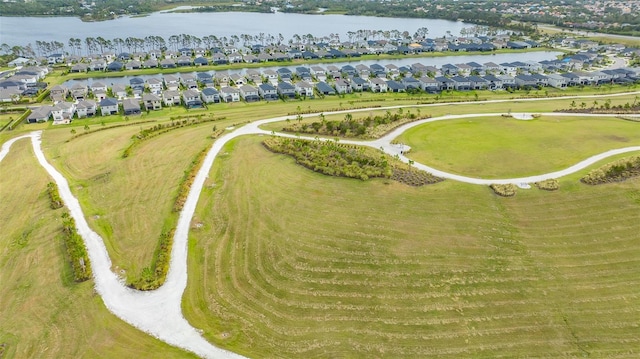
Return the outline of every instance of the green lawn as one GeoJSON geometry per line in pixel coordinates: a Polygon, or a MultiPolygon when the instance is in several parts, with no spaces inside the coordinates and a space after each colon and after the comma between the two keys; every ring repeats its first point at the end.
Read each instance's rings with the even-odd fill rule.
{"type": "Polygon", "coordinates": [[[515,177],[547,173],[568,167],[588,157],[610,149],[640,145],[640,123],[611,118],[569,117],[545,116],[534,120],[524,121],[501,117],[482,117],[429,123],[412,128],[399,137],[398,141],[409,145],[412,149],[408,157],[416,161],[442,170],[474,177],[491,178],[515,177]]]}
{"type": "Polygon", "coordinates": [[[561,190],[551,193],[533,189],[508,199],[495,196],[487,187],[448,182],[417,188],[382,180],[366,181],[327,177],[295,165],[290,158],[265,151],[256,137],[235,140],[216,163],[204,190],[196,214],[190,243],[189,282],[183,305],[187,318],[216,344],[253,357],[579,357],[632,357],[640,344],[637,334],[640,294],[638,290],[640,191],[640,180],[597,187],[584,186],[574,179],[561,182],[561,190]]]}

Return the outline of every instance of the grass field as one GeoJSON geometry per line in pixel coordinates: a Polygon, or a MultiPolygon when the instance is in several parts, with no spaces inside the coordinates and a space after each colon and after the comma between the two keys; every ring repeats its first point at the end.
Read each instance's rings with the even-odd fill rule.
{"type": "MultiPolygon", "coordinates": [[[[71,136],[66,130],[48,131],[43,138],[45,150],[58,168],[64,173],[81,203],[90,224],[104,239],[116,270],[131,280],[136,280],[143,268],[150,265],[161,234],[170,230],[177,220],[177,214],[171,211],[183,172],[194,157],[214,141],[206,136],[212,133],[212,123],[198,126],[178,129],[143,142],[134,150],[132,155],[125,159],[121,158],[123,149],[130,143],[130,138],[140,130],[139,126],[123,127],[94,133],[65,142],[71,136]]],[[[140,125],[145,128],[153,124],[140,125]]]]}
{"type": "Polygon", "coordinates": [[[522,191],[513,199],[498,198],[487,187],[448,182],[417,188],[379,180],[365,182],[324,176],[297,166],[289,158],[267,152],[259,144],[259,137],[236,140],[213,168],[194,220],[204,226],[192,232],[189,262],[191,274],[183,307],[189,320],[214,342],[252,357],[463,357],[634,357],[640,347],[637,327],[640,316],[640,293],[638,287],[640,212],[640,180],[591,188],[572,178],[561,182],[561,190],[553,193],[536,190],[522,191]]]}
{"type": "Polygon", "coordinates": [[[546,116],[534,120],[524,121],[501,117],[482,117],[429,123],[412,128],[396,139],[412,147],[408,157],[418,162],[446,171],[475,177],[490,178],[508,178],[546,173],[566,168],[588,157],[610,149],[640,145],[640,123],[611,118],[570,117],[546,116]]]}
{"type": "MultiPolygon", "coordinates": [[[[216,161],[200,201],[190,239],[189,282],[183,308],[189,321],[214,343],[253,357],[508,357],[547,356],[633,357],[640,349],[636,323],[640,323],[639,255],[640,180],[594,187],[579,184],[579,173],[561,180],[559,191],[520,190],[515,198],[498,198],[488,187],[465,185],[450,181],[417,189],[386,180],[361,181],[326,177],[295,165],[288,157],[269,153],[259,143],[259,136],[236,139],[216,161]]],[[[21,141],[0,165],[0,221],[12,230],[0,233],[0,283],[9,283],[0,287],[0,344],[8,343],[8,357],[189,357],[137,331],[109,314],[92,290],[92,283],[72,284],[57,232],[57,212],[49,209],[45,191],[47,176],[33,159],[27,141],[21,141]]],[[[43,146],[48,159],[67,177],[92,227],[104,237],[115,267],[134,279],[150,262],[161,232],[176,222],[171,207],[180,178],[195,154],[210,144],[213,123],[180,129],[145,141],[126,159],[120,158],[132,135],[153,123],[104,130],[71,140],[70,130],[84,131],[80,120],[70,126],[24,125],[10,134],[0,133],[0,141],[31,129],[44,128],[43,146]]],[[[558,142],[562,134],[573,141],[574,151],[587,151],[593,146],[637,145],[637,123],[614,120],[592,120],[599,123],[584,133],[568,118],[556,123],[545,117],[513,126],[539,126],[521,146],[533,146],[536,141],[558,142]]],[[[368,105],[373,97],[354,97],[262,104],[224,104],[201,113],[226,117],[217,128],[298,111],[322,111],[368,105]]],[[[569,107],[571,100],[556,100],[504,104],[474,103],[422,108],[422,114],[493,112],[542,112],[569,107]]],[[[148,118],[167,122],[170,117],[201,112],[176,109],[150,114],[148,118]]],[[[380,105],[416,104],[416,100],[405,95],[392,95],[380,105]]],[[[467,123],[441,122],[443,134],[456,135],[467,123]]],[[[612,105],[633,101],[633,95],[612,99],[612,105]]],[[[88,121],[91,130],[103,127],[99,118],[88,121]]],[[[478,131],[490,134],[490,129],[478,120],[478,131]]],[[[107,119],[105,126],[123,122],[116,117],[107,119]]],[[[519,131],[508,126],[501,129],[503,135],[519,131]]]]}
{"type": "Polygon", "coordinates": [[[50,180],[33,155],[30,140],[22,140],[16,143],[9,154],[0,165],[0,221],[2,229],[0,233],[0,338],[0,345],[5,344],[4,358],[124,358],[128,357],[163,358],[193,358],[194,356],[173,348],[130,326],[109,313],[93,290],[93,282],[74,283],[70,267],[66,261],[61,233],[60,210],[50,210],[45,186],[50,180]]]}

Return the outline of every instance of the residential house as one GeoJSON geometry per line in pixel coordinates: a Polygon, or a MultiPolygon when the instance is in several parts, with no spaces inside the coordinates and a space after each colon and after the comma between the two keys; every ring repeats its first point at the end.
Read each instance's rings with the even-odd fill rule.
{"type": "Polygon", "coordinates": [[[176,68],[176,64],[174,60],[169,58],[169,59],[166,58],[160,61],[160,67],[163,68],[167,69],[168,68],[176,68]]]}
{"type": "Polygon", "coordinates": [[[127,97],[127,90],[125,85],[119,84],[113,84],[111,90],[113,95],[116,97],[121,100],[127,97]]]}
{"type": "Polygon", "coordinates": [[[86,85],[79,83],[72,85],[71,92],[71,94],[73,98],[77,101],[81,101],[85,99],[87,97],[88,93],[88,89],[86,85]]]}
{"type": "Polygon", "coordinates": [[[316,89],[320,94],[325,95],[335,95],[336,93],[335,89],[325,82],[319,82],[317,83],[316,84],[316,89]]]}
{"type": "Polygon", "coordinates": [[[202,100],[206,103],[219,103],[220,101],[220,95],[218,91],[215,88],[211,87],[205,87],[201,92],[201,96],[202,100]]]}
{"type": "Polygon", "coordinates": [[[351,87],[354,91],[358,92],[365,91],[369,90],[370,85],[368,80],[365,79],[361,77],[353,77],[351,81],[351,87]]]}
{"type": "Polygon", "coordinates": [[[280,81],[276,86],[278,94],[283,98],[294,98],[296,93],[295,88],[292,84],[288,82],[280,81]]]}
{"type": "Polygon", "coordinates": [[[278,95],[277,90],[275,87],[268,83],[265,83],[258,85],[258,90],[261,97],[265,100],[270,101],[279,99],[278,95]]]}
{"type": "Polygon", "coordinates": [[[369,79],[370,87],[371,91],[374,92],[387,92],[388,90],[388,86],[386,81],[381,78],[376,77],[374,78],[369,79]]]}
{"type": "Polygon", "coordinates": [[[169,106],[180,105],[181,101],[181,99],[180,92],[176,90],[167,90],[162,93],[163,102],[165,106],[169,106]]]}
{"type": "Polygon", "coordinates": [[[124,115],[128,116],[141,114],[141,111],[139,99],[127,98],[122,101],[123,111],[124,115]]]}
{"type": "Polygon", "coordinates": [[[44,105],[46,106],[41,106],[33,109],[32,111],[27,118],[27,122],[30,123],[40,123],[48,121],[51,115],[51,108],[52,110],[53,106],[44,105]]]}
{"type": "Polygon", "coordinates": [[[480,90],[487,89],[489,86],[489,82],[480,76],[472,75],[473,76],[468,76],[467,78],[469,82],[470,89],[475,90],[480,90]]]}
{"type": "Polygon", "coordinates": [[[142,65],[143,68],[157,68],[159,65],[158,60],[154,59],[148,59],[143,62],[142,65]]]}
{"type": "Polygon", "coordinates": [[[143,105],[146,110],[158,110],[162,109],[162,99],[157,94],[151,93],[144,93],[142,96],[143,105]]]}
{"type": "Polygon", "coordinates": [[[84,100],[79,102],[76,106],[76,114],[78,118],[82,118],[95,116],[95,115],[97,111],[97,104],[95,101],[91,100],[84,100]]]}
{"type": "Polygon", "coordinates": [[[349,93],[351,92],[351,88],[350,84],[346,81],[341,79],[339,79],[335,81],[335,89],[337,93],[342,94],[349,93]]]}
{"type": "Polygon", "coordinates": [[[182,94],[183,101],[185,105],[188,109],[196,108],[200,108],[203,107],[203,103],[201,99],[200,93],[196,90],[192,89],[187,89],[189,90],[185,90],[182,94]]]}
{"type": "Polygon", "coordinates": [[[389,93],[390,92],[398,93],[401,92],[405,92],[406,88],[404,84],[400,82],[398,82],[394,80],[390,80],[386,81],[389,93]]]}
{"type": "Polygon", "coordinates": [[[314,94],[313,87],[311,84],[306,81],[299,81],[295,83],[295,90],[298,95],[302,97],[304,97],[313,98],[314,94]]]}
{"type": "Polygon", "coordinates": [[[501,80],[497,77],[495,75],[489,74],[490,75],[486,75],[482,78],[488,82],[488,89],[492,90],[496,90],[503,89],[503,85],[502,80],[501,80]]]}
{"type": "Polygon", "coordinates": [[[74,116],[76,108],[75,104],[67,102],[59,102],[51,108],[51,115],[53,119],[53,125],[64,124],[69,124],[74,116]]]}
{"type": "Polygon", "coordinates": [[[221,87],[225,87],[229,86],[230,78],[228,73],[224,71],[219,71],[221,72],[216,72],[214,75],[214,83],[221,87]]]}
{"type": "Polygon", "coordinates": [[[245,77],[238,73],[234,73],[229,76],[231,83],[237,87],[239,87],[245,85],[245,77]]]}
{"type": "Polygon", "coordinates": [[[515,79],[514,76],[512,76],[507,74],[505,75],[498,75],[497,78],[499,78],[501,80],[503,88],[511,88],[516,87],[515,79]]]}
{"type": "Polygon", "coordinates": [[[240,93],[238,89],[231,87],[227,86],[223,86],[220,91],[220,95],[221,99],[225,102],[239,102],[240,100],[240,93]]]}
{"type": "Polygon", "coordinates": [[[102,116],[115,115],[117,115],[119,111],[118,108],[118,103],[117,99],[108,97],[99,102],[99,108],[100,106],[102,116]]]}
{"type": "Polygon", "coordinates": [[[255,102],[260,100],[258,89],[252,86],[248,85],[243,85],[239,87],[240,95],[243,100],[247,102],[255,102]]]}
{"type": "Polygon", "coordinates": [[[568,79],[558,74],[553,73],[551,74],[547,74],[548,84],[553,87],[562,89],[567,87],[568,83],[568,79]]]}
{"type": "Polygon", "coordinates": [[[156,78],[151,78],[146,80],[147,85],[151,93],[156,94],[154,95],[159,95],[162,93],[163,87],[163,80],[156,78]]]}
{"type": "Polygon", "coordinates": [[[175,75],[167,74],[163,76],[164,85],[167,90],[172,90],[176,91],[179,89],[180,83],[180,78],[175,75]]]}
{"type": "Polygon", "coordinates": [[[434,80],[438,81],[439,85],[439,89],[440,91],[453,90],[455,87],[455,82],[449,78],[448,78],[444,76],[439,76],[434,78],[436,79],[434,80]]]}

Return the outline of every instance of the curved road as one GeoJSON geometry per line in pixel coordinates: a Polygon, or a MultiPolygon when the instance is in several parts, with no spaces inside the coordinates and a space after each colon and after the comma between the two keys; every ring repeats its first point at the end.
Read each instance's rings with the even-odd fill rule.
{"type": "MultiPolygon", "coordinates": [[[[187,242],[190,225],[202,188],[215,159],[226,143],[239,136],[255,134],[273,134],[258,127],[263,124],[286,120],[289,115],[253,122],[229,132],[218,139],[207,154],[201,168],[198,172],[179,218],[172,247],[170,268],[165,284],[155,291],[143,292],[126,287],[121,279],[111,271],[111,262],[102,238],[89,227],[79,202],[72,194],[67,181],[46,159],[41,149],[41,130],[6,141],[0,150],[0,162],[4,159],[13,143],[21,138],[30,138],[38,161],[58,185],[60,194],[76,223],[78,231],[85,241],[93,268],[96,291],[100,294],[107,308],[115,315],[139,329],[152,335],[170,344],[184,349],[206,358],[244,358],[240,355],[215,347],[204,339],[198,330],[192,327],[181,314],[181,298],[187,285],[187,242]]],[[[532,182],[547,178],[557,178],[580,170],[599,160],[616,154],[635,151],[640,151],[640,145],[610,151],[594,156],[564,170],[552,173],[522,178],[491,180],[467,177],[448,173],[420,164],[414,165],[441,177],[476,184],[532,182]]],[[[380,139],[369,141],[342,141],[382,149],[387,153],[398,156],[407,163],[408,159],[399,153],[399,149],[391,144],[391,140],[409,128],[430,122],[470,117],[493,116],[500,114],[470,114],[466,115],[451,115],[421,120],[401,126],[380,139]]],[[[403,105],[390,107],[339,111],[328,114],[390,109],[402,107],[419,107],[403,105]]],[[[564,114],[564,116],[588,116],[584,114],[564,114]]],[[[483,102],[508,102],[514,100],[496,100],[483,102]]],[[[448,105],[446,104],[420,105],[420,107],[448,105]]],[[[523,99],[518,101],[538,101],[543,99],[523,99]]],[[[317,113],[304,115],[303,117],[319,116],[317,113]]],[[[293,135],[277,134],[281,136],[298,137],[293,135]]],[[[561,114],[553,113],[555,117],[561,114]]]]}

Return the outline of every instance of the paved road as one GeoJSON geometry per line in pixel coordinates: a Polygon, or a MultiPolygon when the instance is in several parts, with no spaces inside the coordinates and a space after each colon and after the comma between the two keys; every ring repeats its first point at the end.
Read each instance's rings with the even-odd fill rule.
{"type": "MultiPolygon", "coordinates": [[[[201,168],[198,172],[179,217],[172,248],[170,268],[165,284],[157,290],[146,292],[137,291],[125,286],[122,280],[111,271],[111,262],[102,238],[90,228],[78,200],[74,197],[65,178],[47,160],[41,148],[41,130],[15,138],[4,143],[0,151],[0,162],[5,158],[14,142],[23,138],[30,138],[38,161],[58,185],[60,194],[76,223],[78,232],[86,243],[94,274],[95,287],[109,310],[124,321],[170,344],[195,353],[204,358],[236,359],[244,357],[216,347],[205,340],[195,328],[190,325],[182,315],[181,306],[181,299],[187,284],[187,239],[190,226],[202,188],[215,159],[226,143],[239,136],[272,133],[258,127],[264,124],[286,120],[289,116],[282,116],[253,122],[233,130],[218,139],[207,154],[201,168]]],[[[579,170],[601,159],[620,153],[640,150],[640,145],[609,151],[592,157],[564,170],[548,174],[523,178],[491,180],[461,176],[440,171],[423,164],[414,164],[419,168],[423,169],[445,178],[476,184],[532,182],[547,178],[557,178],[579,170]]],[[[387,153],[399,156],[403,161],[408,162],[407,158],[400,154],[398,148],[391,144],[391,140],[409,128],[430,122],[469,117],[492,116],[497,114],[470,114],[468,115],[451,115],[427,119],[407,124],[396,129],[380,139],[371,141],[342,141],[382,149],[387,153]]],[[[337,111],[328,114],[362,112],[366,111],[392,109],[410,106],[391,106],[393,107],[337,111]]],[[[459,103],[422,105],[420,107],[459,105],[459,103]]],[[[508,102],[514,100],[496,100],[481,102],[508,102]]],[[[605,96],[595,95],[590,97],[604,97],[621,96],[619,94],[605,96]]],[[[520,101],[539,101],[545,99],[521,99],[520,101]]],[[[566,116],[587,116],[583,114],[566,114],[566,116]]],[[[318,116],[320,114],[307,114],[302,117],[318,116]]],[[[286,134],[277,134],[283,136],[298,137],[286,134]]],[[[574,98],[586,96],[572,96],[564,98],[574,98]]]]}

